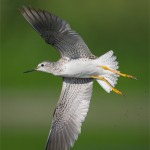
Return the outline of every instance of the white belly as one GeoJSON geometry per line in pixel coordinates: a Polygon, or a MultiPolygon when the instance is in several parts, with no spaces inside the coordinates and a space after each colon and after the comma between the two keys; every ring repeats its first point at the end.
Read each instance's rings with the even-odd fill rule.
{"type": "Polygon", "coordinates": [[[68,62],[70,63],[65,64],[64,69],[62,73],[62,76],[67,77],[73,77],[84,78],[88,78],[93,75],[99,75],[101,71],[102,72],[104,70],[95,65],[94,61],[92,60],[82,61],[84,60],[74,60],[72,61],[68,62]]]}

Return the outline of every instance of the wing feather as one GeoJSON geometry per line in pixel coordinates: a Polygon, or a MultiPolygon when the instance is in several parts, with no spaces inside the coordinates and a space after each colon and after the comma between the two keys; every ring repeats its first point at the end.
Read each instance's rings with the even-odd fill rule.
{"type": "Polygon", "coordinates": [[[65,21],[54,15],[44,10],[36,10],[32,8],[28,7],[23,7],[20,11],[24,17],[31,25],[36,31],[40,33],[40,34],[44,39],[47,43],[56,48],[60,53],[62,57],[67,57],[72,59],[85,58],[95,58],[95,57],[91,52],[81,37],[76,32],[71,29],[69,24],[65,21]]]}
{"type": "Polygon", "coordinates": [[[51,130],[49,134],[47,144],[45,150],[69,150],[72,145],[73,147],[73,145],[75,141],[78,137],[78,135],[81,131],[81,126],[87,114],[91,97],[92,93],[92,87],[93,83],[92,79],[84,79],[68,78],[64,78],[62,90],[60,97],[60,98],[56,107],[53,117],[51,130]]]}

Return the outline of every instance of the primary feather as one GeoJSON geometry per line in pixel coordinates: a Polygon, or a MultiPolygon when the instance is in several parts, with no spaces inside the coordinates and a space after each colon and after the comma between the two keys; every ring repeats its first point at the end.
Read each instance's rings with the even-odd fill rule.
{"type": "Polygon", "coordinates": [[[20,11],[25,18],[37,32],[39,32],[46,42],[57,49],[60,53],[62,57],[65,57],[73,59],[83,58],[87,57],[88,58],[95,58],[95,57],[91,52],[83,40],[80,36],[80,35],[70,28],[70,25],[65,21],[56,16],[55,15],[44,10],[36,10],[32,8],[28,7],[23,7],[20,11]]]}
{"type": "Polygon", "coordinates": [[[92,87],[93,83],[92,79],[86,79],[68,78],[64,78],[62,90],[60,97],[60,98],[56,107],[53,118],[52,123],[51,131],[50,132],[45,150],[69,150],[72,145],[73,147],[73,145],[75,141],[78,137],[78,135],[81,131],[81,126],[87,114],[91,97],[92,93],[92,87]]]}

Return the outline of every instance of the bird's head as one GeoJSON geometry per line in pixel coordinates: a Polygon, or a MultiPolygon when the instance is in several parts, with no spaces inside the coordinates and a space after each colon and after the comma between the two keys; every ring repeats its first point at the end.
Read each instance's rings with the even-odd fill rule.
{"type": "Polygon", "coordinates": [[[51,65],[51,62],[47,61],[42,61],[44,62],[39,63],[35,69],[35,70],[44,72],[48,72],[51,65]]]}
{"type": "Polygon", "coordinates": [[[53,63],[48,61],[44,61],[40,63],[39,63],[36,68],[28,71],[23,72],[26,73],[27,73],[35,71],[39,71],[51,73],[51,70],[53,63]]]}

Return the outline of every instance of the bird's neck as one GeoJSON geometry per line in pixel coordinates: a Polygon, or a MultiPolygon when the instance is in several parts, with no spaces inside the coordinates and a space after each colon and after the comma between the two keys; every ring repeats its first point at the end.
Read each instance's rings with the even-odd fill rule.
{"type": "Polygon", "coordinates": [[[45,72],[50,73],[57,76],[59,73],[60,75],[60,73],[62,69],[62,68],[59,64],[59,62],[51,62],[47,65],[46,70],[47,71],[45,72]]]}

